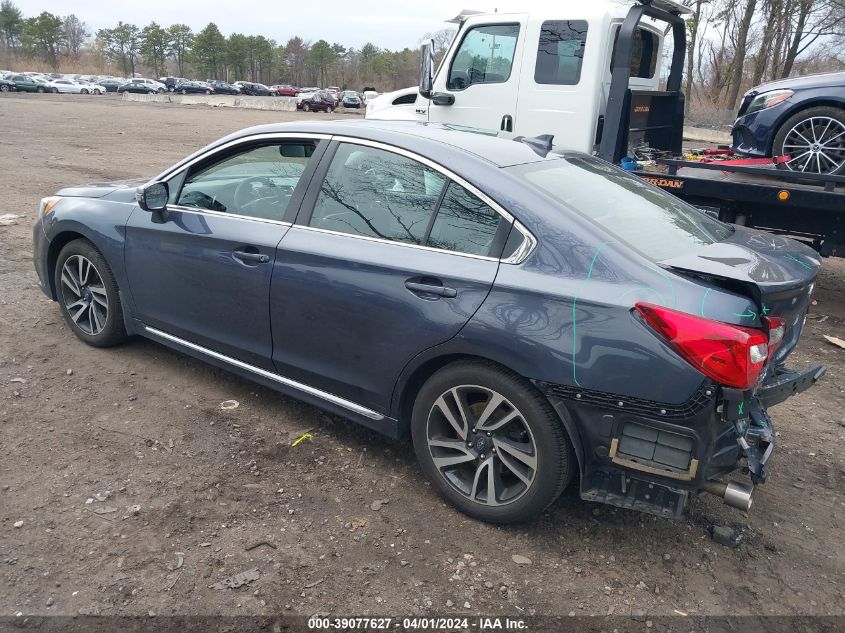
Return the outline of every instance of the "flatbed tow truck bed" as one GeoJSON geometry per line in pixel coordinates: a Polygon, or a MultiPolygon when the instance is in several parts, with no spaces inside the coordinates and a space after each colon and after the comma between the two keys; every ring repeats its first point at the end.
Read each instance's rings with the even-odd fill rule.
{"type": "Polygon", "coordinates": [[[748,166],[678,159],[658,158],[652,167],[637,170],[633,172],[647,181],[726,221],[795,237],[810,242],[823,256],[845,256],[845,176],[836,176],[793,172],[772,166],[748,166]]]}

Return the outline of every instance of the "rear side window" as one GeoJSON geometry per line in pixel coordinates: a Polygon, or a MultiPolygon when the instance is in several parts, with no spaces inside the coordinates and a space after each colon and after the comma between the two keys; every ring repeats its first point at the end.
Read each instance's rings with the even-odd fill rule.
{"type": "Polygon", "coordinates": [[[555,20],[542,22],[540,34],[534,77],[537,84],[574,85],[579,83],[588,27],[587,22],[582,20],[555,20]]]}
{"type": "Polygon", "coordinates": [[[711,218],[683,201],[648,184],[641,179],[594,157],[583,155],[575,155],[557,160],[508,168],[532,186],[561,203],[565,207],[598,225],[608,234],[627,243],[650,259],[657,261],[673,258],[691,252],[695,247],[722,241],[732,234],[730,226],[711,218]]]}
{"type": "Polygon", "coordinates": [[[385,150],[343,142],[337,149],[322,185],[308,226],[329,231],[425,246],[470,255],[490,256],[501,223],[509,221],[462,186],[448,179],[441,173],[416,160],[385,150]]]}
{"type": "Polygon", "coordinates": [[[428,246],[467,254],[489,256],[502,217],[496,211],[458,184],[451,182],[440,206],[430,232],[428,246]]]}
{"type": "Polygon", "coordinates": [[[417,161],[388,151],[343,142],[338,148],[322,185],[310,221],[310,226],[350,234],[416,244],[423,244],[428,225],[445,183],[445,177],[417,161]]]}
{"type": "MultiPolygon", "coordinates": [[[[630,62],[630,78],[644,78],[649,79],[654,77],[657,61],[659,42],[657,35],[645,29],[639,28],[634,32],[630,62]]],[[[620,29],[616,28],[609,70],[613,71],[616,51],[620,29]]]]}
{"type": "Polygon", "coordinates": [[[504,25],[485,25],[472,28],[466,33],[450,66],[447,86],[448,90],[462,90],[474,84],[485,83],[504,83],[510,78],[519,32],[519,24],[506,24],[504,25]]]}

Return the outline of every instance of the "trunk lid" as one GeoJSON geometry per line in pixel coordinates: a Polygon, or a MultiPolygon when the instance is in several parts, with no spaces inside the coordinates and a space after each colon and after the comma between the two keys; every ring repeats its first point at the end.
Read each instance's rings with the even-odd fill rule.
{"type": "Polygon", "coordinates": [[[739,287],[757,304],[757,313],[748,316],[754,326],[759,327],[762,316],[777,316],[785,319],[786,329],[783,341],[769,366],[781,364],[798,342],[821,262],[819,254],[797,241],[768,233],[737,226],[735,232],[724,241],[702,246],[687,254],[660,262],[664,266],[734,288],[739,287]]]}

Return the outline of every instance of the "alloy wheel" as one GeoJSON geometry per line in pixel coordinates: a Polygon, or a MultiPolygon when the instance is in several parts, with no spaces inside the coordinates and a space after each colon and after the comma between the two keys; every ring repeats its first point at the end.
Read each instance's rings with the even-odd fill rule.
{"type": "Polygon", "coordinates": [[[533,484],[537,471],[537,447],[531,430],[521,412],[501,394],[491,389],[475,385],[461,385],[444,392],[436,399],[429,412],[426,431],[427,444],[433,462],[439,473],[453,487],[470,501],[489,506],[500,506],[514,502],[526,494],[533,484]]]}
{"type": "Polygon", "coordinates": [[[71,255],[64,263],[61,273],[61,289],[64,306],[73,323],[84,333],[92,336],[100,333],[107,323],[109,306],[107,292],[102,278],[99,272],[91,261],[82,255],[71,255]]]}
{"type": "Polygon", "coordinates": [[[845,163],[845,124],[833,118],[821,116],[802,120],[789,130],[784,140],[782,150],[793,158],[785,163],[786,167],[793,171],[827,174],[837,172],[845,163]]]}

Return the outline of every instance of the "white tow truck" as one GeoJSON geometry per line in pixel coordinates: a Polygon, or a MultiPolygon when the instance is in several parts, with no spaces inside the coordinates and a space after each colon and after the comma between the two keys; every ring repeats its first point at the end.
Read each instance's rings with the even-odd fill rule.
{"type": "Polygon", "coordinates": [[[464,11],[450,21],[458,25],[458,31],[437,70],[433,69],[432,42],[422,45],[419,86],[383,95],[367,103],[366,118],[386,120],[410,120],[509,132],[560,148],[591,153],[617,165],[625,158],[639,176],[722,219],[804,239],[825,255],[845,255],[845,176],[795,173],[778,169],[776,164],[750,166],[725,154],[729,148],[712,148],[701,154],[702,160],[685,156],[683,148],[684,98],[681,88],[686,46],[686,7],[671,0],[638,0],[630,4],[600,0],[592,2],[523,3],[513,12],[464,11]],[[663,51],[672,42],[667,80],[661,82],[663,51]]]}

